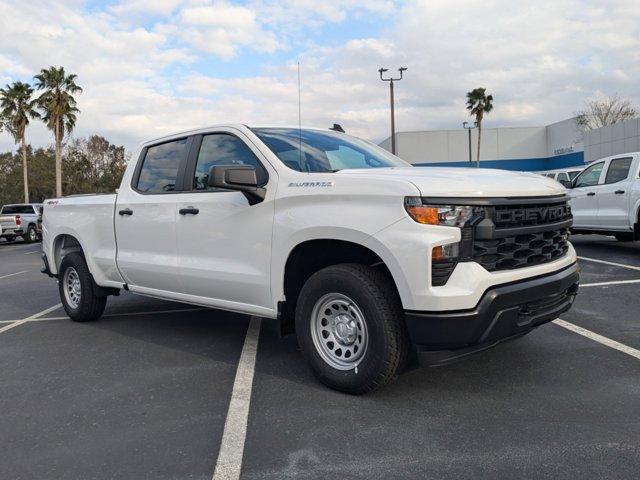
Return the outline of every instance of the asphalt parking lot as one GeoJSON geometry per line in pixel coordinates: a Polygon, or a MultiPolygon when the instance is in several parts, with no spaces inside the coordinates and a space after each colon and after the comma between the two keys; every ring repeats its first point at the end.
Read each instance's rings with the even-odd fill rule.
{"type": "Polygon", "coordinates": [[[0,479],[208,479],[241,469],[242,479],[326,478],[476,478],[585,478],[638,479],[640,467],[640,242],[625,245],[607,237],[579,236],[572,239],[581,258],[583,286],[573,309],[561,318],[568,324],[549,324],[520,339],[447,366],[412,370],[376,394],[356,398],[326,389],[316,381],[300,357],[294,337],[279,338],[270,322],[261,322],[254,367],[248,329],[259,321],[239,315],[124,294],[110,299],[103,319],[82,325],[64,318],[55,282],[40,273],[39,244],[0,243],[0,479]],[[245,436],[242,412],[249,410],[245,436]]]}

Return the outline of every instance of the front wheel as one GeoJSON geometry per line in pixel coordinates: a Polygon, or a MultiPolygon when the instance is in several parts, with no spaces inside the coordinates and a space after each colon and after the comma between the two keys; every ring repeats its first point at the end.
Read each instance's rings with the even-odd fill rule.
{"type": "Polygon", "coordinates": [[[387,384],[403,366],[409,353],[409,343],[404,320],[404,313],[392,281],[383,273],[373,268],[359,264],[341,264],[324,268],[311,276],[302,288],[296,307],[296,333],[303,353],[317,377],[327,386],[351,394],[363,394],[377,389],[387,384]]]}
{"type": "Polygon", "coordinates": [[[71,319],[78,322],[83,322],[93,320],[99,318],[105,309],[107,297],[103,296],[96,296],[94,292],[94,283],[83,255],[77,252],[67,254],[63,259],[58,273],[59,277],[59,291],[63,306],[66,312],[71,319]]]}

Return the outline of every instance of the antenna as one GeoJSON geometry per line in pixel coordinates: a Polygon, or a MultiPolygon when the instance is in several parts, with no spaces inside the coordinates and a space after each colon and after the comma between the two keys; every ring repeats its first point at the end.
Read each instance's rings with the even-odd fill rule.
{"type": "Polygon", "coordinates": [[[301,87],[300,66],[300,62],[298,59],[297,66],[297,70],[298,92],[298,121],[299,133],[298,131],[299,137],[299,162],[301,168],[302,166],[302,145],[301,112],[301,87]]]}

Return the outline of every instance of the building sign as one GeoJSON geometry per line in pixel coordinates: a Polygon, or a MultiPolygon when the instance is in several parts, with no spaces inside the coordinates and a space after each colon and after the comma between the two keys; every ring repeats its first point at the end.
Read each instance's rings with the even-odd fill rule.
{"type": "Polygon", "coordinates": [[[574,152],[574,150],[573,146],[569,146],[571,147],[566,147],[555,149],[553,150],[554,155],[561,155],[574,152]]]}

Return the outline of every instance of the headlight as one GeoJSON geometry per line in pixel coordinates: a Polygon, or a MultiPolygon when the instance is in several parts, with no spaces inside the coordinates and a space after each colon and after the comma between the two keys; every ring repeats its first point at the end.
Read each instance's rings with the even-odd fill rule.
{"type": "Polygon", "coordinates": [[[419,223],[424,224],[447,226],[458,227],[462,228],[478,213],[480,213],[477,207],[469,206],[447,205],[435,205],[423,204],[421,197],[407,197],[405,200],[405,208],[412,219],[419,223]]]}

